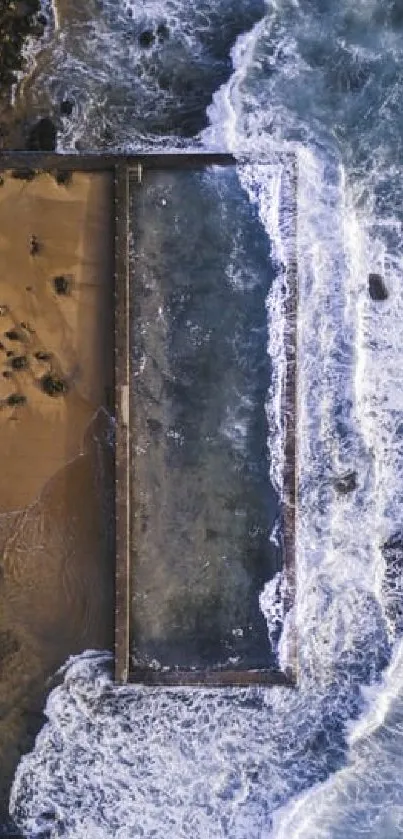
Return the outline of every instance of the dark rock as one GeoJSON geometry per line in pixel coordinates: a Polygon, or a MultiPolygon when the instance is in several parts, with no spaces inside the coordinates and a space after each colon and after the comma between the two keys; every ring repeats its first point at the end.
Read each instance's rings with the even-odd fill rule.
{"type": "Polygon", "coordinates": [[[36,352],[35,353],[34,355],[37,360],[46,362],[51,360],[52,356],[50,352],[42,351],[41,350],[36,352]]]}
{"type": "Polygon", "coordinates": [[[56,182],[60,185],[67,185],[71,183],[72,179],[72,174],[70,171],[66,170],[58,170],[55,175],[56,182]]]}
{"type": "Polygon", "coordinates": [[[388,291],[385,284],[382,276],[378,273],[370,273],[368,276],[368,289],[371,299],[377,302],[383,301],[388,298],[388,291]]]}
{"type": "Polygon", "coordinates": [[[14,407],[20,405],[26,404],[27,400],[25,396],[21,394],[14,393],[9,396],[6,401],[9,406],[14,407]]]}
{"type": "Polygon", "coordinates": [[[60,113],[64,116],[69,116],[73,113],[74,107],[74,102],[68,99],[66,99],[61,102],[60,107],[60,113]]]}
{"type": "Polygon", "coordinates": [[[11,364],[12,368],[15,370],[23,370],[28,368],[28,360],[26,356],[17,356],[12,359],[11,364]]]}
{"type": "Polygon", "coordinates": [[[56,814],[54,810],[48,809],[50,810],[43,811],[41,814],[41,818],[48,821],[51,820],[56,820],[56,814]]]}
{"type": "Polygon", "coordinates": [[[151,47],[155,42],[155,33],[151,30],[144,30],[139,37],[139,42],[140,46],[147,49],[151,47]]]}
{"type": "Polygon", "coordinates": [[[158,39],[160,43],[161,43],[169,38],[170,34],[170,32],[169,27],[165,24],[163,23],[158,25],[157,30],[158,39]]]}
{"type": "Polygon", "coordinates": [[[3,375],[4,378],[10,378],[12,375],[10,371],[4,371],[2,375],[3,375]]]}
{"type": "Polygon", "coordinates": [[[147,425],[152,435],[156,435],[162,432],[163,428],[162,424],[160,421],[150,417],[148,418],[147,419],[147,425]]]}
{"type": "Polygon", "coordinates": [[[383,544],[381,548],[385,563],[385,571],[382,586],[384,596],[384,600],[388,617],[393,623],[396,631],[401,635],[403,628],[403,533],[400,531],[394,534],[383,544]]]}
{"type": "Polygon", "coordinates": [[[12,170],[11,174],[13,178],[26,181],[32,181],[35,177],[36,173],[35,170],[30,169],[22,169],[12,170]]]}
{"type": "Polygon", "coordinates": [[[357,471],[351,470],[338,478],[334,480],[334,485],[337,492],[342,495],[345,495],[353,491],[357,488],[357,471]]]}
{"type": "Polygon", "coordinates": [[[29,247],[29,251],[31,256],[35,256],[39,254],[41,247],[40,243],[38,239],[35,235],[32,235],[30,239],[29,247]]]}
{"type": "Polygon", "coordinates": [[[21,340],[21,336],[19,332],[15,329],[13,329],[5,332],[4,334],[6,338],[12,341],[17,341],[21,340]]]}
{"type": "Polygon", "coordinates": [[[52,397],[62,396],[66,394],[68,390],[68,385],[66,381],[59,377],[48,373],[40,379],[40,384],[43,391],[48,395],[52,397]]]}
{"type": "Polygon", "coordinates": [[[28,136],[27,143],[27,149],[30,151],[55,151],[57,142],[57,130],[53,121],[48,117],[44,117],[37,122],[32,128],[28,136]]]}
{"type": "Polygon", "coordinates": [[[14,352],[10,351],[7,351],[6,354],[7,357],[12,357],[14,356],[14,352]]]}
{"type": "Polygon", "coordinates": [[[71,292],[71,281],[69,277],[62,275],[53,278],[53,283],[56,294],[61,295],[68,296],[71,292]]]}

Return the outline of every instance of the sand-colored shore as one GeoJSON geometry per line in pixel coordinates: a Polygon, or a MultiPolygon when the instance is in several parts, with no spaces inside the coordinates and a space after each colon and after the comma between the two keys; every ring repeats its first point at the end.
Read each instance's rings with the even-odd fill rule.
{"type": "Polygon", "coordinates": [[[4,812],[10,782],[21,752],[32,746],[32,738],[41,721],[40,711],[46,691],[46,681],[70,654],[88,647],[112,646],[113,608],[113,424],[108,411],[113,390],[113,281],[112,182],[109,175],[74,173],[70,183],[58,184],[53,174],[41,174],[25,181],[4,172],[0,189],[0,460],[2,467],[0,480],[0,796],[4,812]]]}

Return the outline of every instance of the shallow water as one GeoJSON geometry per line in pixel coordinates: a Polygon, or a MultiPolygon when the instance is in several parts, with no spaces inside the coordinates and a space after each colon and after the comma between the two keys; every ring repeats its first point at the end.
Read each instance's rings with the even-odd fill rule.
{"type": "Polygon", "coordinates": [[[270,267],[268,241],[256,211],[241,188],[235,167],[208,166],[204,171],[144,172],[141,187],[131,179],[131,221],[132,355],[132,498],[133,518],[132,624],[136,663],[154,660],[154,665],[191,667],[228,666],[241,670],[276,666],[259,604],[259,594],[278,569],[281,556],[269,536],[279,512],[276,495],[270,482],[265,405],[271,375],[267,361],[267,325],[265,302],[274,274],[270,267]]]}
{"type": "MultiPolygon", "coordinates": [[[[238,15],[240,36],[232,53],[233,71],[208,110],[211,126],[190,144],[229,150],[251,162],[240,178],[259,212],[279,268],[268,305],[270,349],[277,378],[267,407],[273,419],[270,441],[273,479],[281,489],[282,441],[279,392],[283,359],[284,266],[290,254],[288,154],[298,155],[299,371],[299,485],[296,624],[299,636],[300,686],[298,692],[266,691],[185,694],[181,704],[174,693],[114,690],[95,657],[74,664],[48,706],[50,722],[38,739],[35,752],[20,765],[14,787],[13,808],[21,823],[34,828],[45,809],[53,808],[54,835],[66,824],[69,836],[146,836],[283,837],[400,837],[402,830],[402,789],[399,768],[403,747],[401,724],[401,501],[402,446],[401,329],[403,298],[401,278],[401,175],[402,14],[398,2],[319,2],[315,0],[268,0],[264,8],[251,4],[249,20],[238,15]],[[369,295],[368,273],[381,273],[389,295],[382,303],[369,295]],[[40,771],[44,780],[34,784],[31,775],[40,771]]],[[[139,91],[135,60],[129,68],[121,34],[137,23],[135,6],[128,22],[129,3],[120,4],[115,19],[108,4],[90,24],[92,44],[106,49],[111,89],[120,90],[122,76],[138,91],[132,122],[124,105],[105,93],[98,110],[89,98],[101,75],[91,49],[78,60],[61,25],[55,40],[83,75],[83,113],[64,123],[59,148],[70,149],[79,138],[94,148],[184,144],[174,97],[158,98],[157,116],[147,120],[157,88],[144,71],[139,91]],[[102,133],[110,114],[109,134],[102,133]]],[[[175,22],[182,80],[191,54],[189,74],[215,66],[193,26],[202,6],[149,2],[145,9],[149,20],[175,22]]],[[[234,12],[230,2],[203,7],[210,45],[234,12]]],[[[171,47],[156,44],[143,60],[164,61],[171,47]]],[[[273,586],[267,592],[267,616],[281,612],[273,586]]],[[[38,96],[45,78],[38,76],[29,96],[38,96]]],[[[44,86],[57,91],[61,69],[44,86]]],[[[223,79],[212,72],[217,89],[223,79]]]]}

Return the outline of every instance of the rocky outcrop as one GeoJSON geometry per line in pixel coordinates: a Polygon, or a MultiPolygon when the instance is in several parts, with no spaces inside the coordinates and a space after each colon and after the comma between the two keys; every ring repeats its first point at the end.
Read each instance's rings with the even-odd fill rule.
{"type": "Polygon", "coordinates": [[[55,151],[57,140],[57,129],[55,123],[48,117],[44,117],[33,125],[29,132],[27,140],[27,150],[32,151],[55,151]]]}
{"type": "Polygon", "coordinates": [[[22,54],[24,45],[28,37],[42,37],[46,24],[46,19],[41,13],[40,0],[2,0],[0,7],[0,41],[1,45],[0,56],[0,148],[9,148],[12,143],[10,135],[10,124],[14,118],[11,105],[11,89],[17,78],[17,72],[23,69],[23,59],[22,54]]]}
{"type": "Polygon", "coordinates": [[[368,277],[368,288],[369,294],[372,300],[376,302],[380,302],[385,301],[388,297],[388,291],[384,281],[382,275],[378,273],[370,273],[368,277]]]}

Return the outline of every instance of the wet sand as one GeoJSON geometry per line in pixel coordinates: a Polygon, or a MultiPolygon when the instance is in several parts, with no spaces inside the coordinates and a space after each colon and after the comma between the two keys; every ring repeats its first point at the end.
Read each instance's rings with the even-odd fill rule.
{"type": "Polygon", "coordinates": [[[0,191],[0,456],[2,467],[0,489],[0,801],[5,810],[11,778],[22,751],[32,747],[33,737],[42,722],[41,710],[49,679],[69,655],[87,648],[113,647],[113,424],[109,412],[113,390],[113,278],[112,181],[109,175],[74,173],[70,184],[59,185],[51,174],[42,174],[27,182],[5,174],[0,191]]]}

